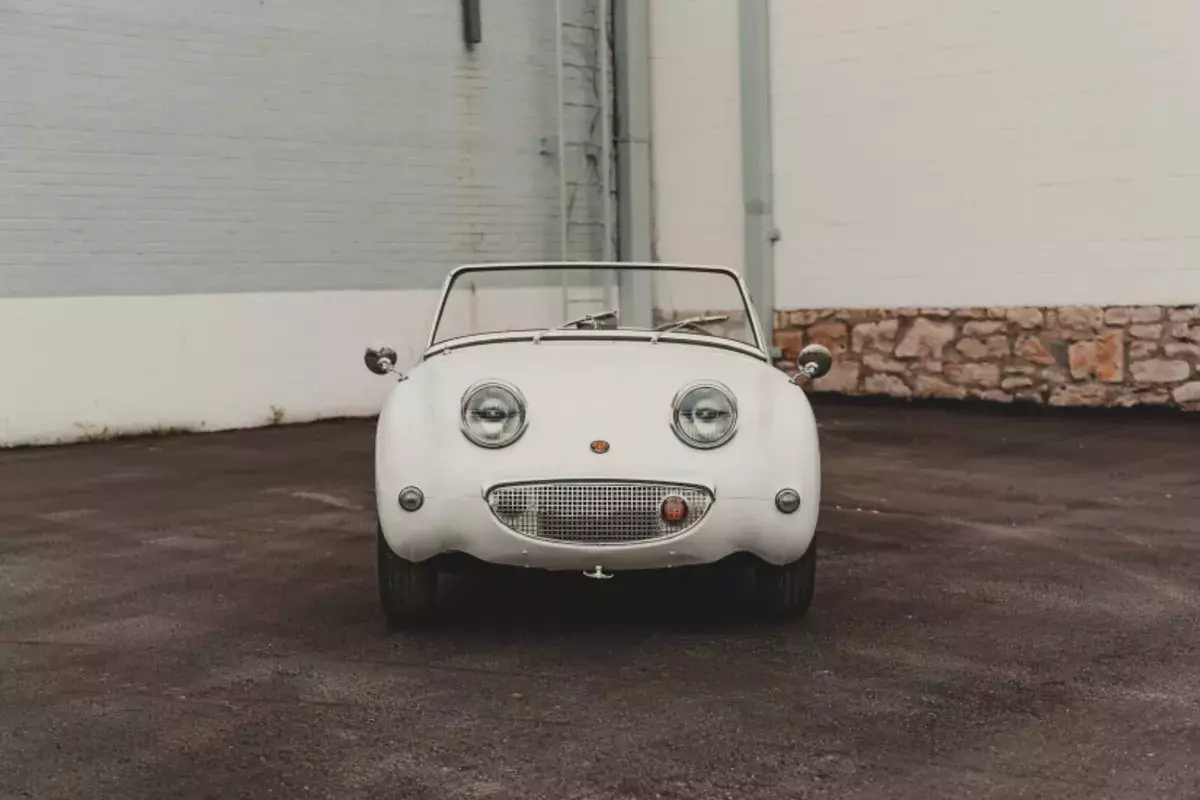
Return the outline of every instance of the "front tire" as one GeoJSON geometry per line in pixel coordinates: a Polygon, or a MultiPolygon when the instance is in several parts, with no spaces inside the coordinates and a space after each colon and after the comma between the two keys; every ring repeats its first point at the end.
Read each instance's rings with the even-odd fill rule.
{"type": "Polygon", "coordinates": [[[411,562],[396,555],[391,549],[382,533],[381,528],[377,528],[377,560],[380,601],[390,630],[414,625],[428,620],[435,610],[438,584],[438,572],[433,564],[411,562]]]}
{"type": "Polygon", "coordinates": [[[760,564],[756,568],[756,591],[764,612],[773,617],[786,620],[800,619],[806,615],[814,598],[817,554],[817,540],[815,534],[808,549],[800,559],[783,565],[760,564]]]}

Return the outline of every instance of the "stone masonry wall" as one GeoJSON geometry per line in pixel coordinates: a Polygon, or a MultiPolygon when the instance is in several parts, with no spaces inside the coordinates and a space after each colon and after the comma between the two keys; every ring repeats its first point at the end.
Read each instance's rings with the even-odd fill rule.
{"type": "Polygon", "coordinates": [[[836,363],[828,375],[812,384],[810,391],[912,398],[978,399],[1002,403],[1022,402],[1060,406],[1170,406],[1200,412],[1200,305],[1119,307],[831,309],[776,311],[775,342],[784,353],[778,366],[794,373],[796,353],[807,343],[821,343],[833,351],[836,363]]]}

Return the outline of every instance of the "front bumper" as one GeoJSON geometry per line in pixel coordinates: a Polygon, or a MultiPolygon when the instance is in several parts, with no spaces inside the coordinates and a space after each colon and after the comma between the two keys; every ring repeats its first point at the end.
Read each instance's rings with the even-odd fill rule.
{"type": "Polygon", "coordinates": [[[379,516],[385,539],[398,556],[417,562],[448,552],[462,552],[487,563],[553,570],[582,570],[600,566],[607,570],[655,569],[712,563],[739,552],[751,553],[769,563],[782,564],[799,559],[809,547],[816,525],[817,500],[803,497],[799,511],[786,515],[775,509],[774,494],[782,486],[757,496],[727,496],[708,484],[715,497],[700,520],[686,530],[662,538],[626,543],[583,544],[552,541],[519,533],[502,523],[484,498],[488,488],[469,494],[429,497],[417,512],[401,511],[392,492],[379,494],[379,516]]]}

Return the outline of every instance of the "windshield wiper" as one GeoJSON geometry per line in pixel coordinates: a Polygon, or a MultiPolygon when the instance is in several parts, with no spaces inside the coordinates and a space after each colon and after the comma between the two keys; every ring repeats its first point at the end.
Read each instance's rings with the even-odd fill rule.
{"type": "Polygon", "coordinates": [[[585,323],[591,323],[592,329],[596,329],[596,323],[611,318],[618,318],[619,312],[615,309],[606,311],[595,314],[586,314],[576,319],[564,323],[551,330],[562,330],[573,326],[578,328],[585,323]]]}
{"type": "Polygon", "coordinates": [[[536,333],[533,339],[533,344],[539,344],[543,335],[548,332],[559,330],[563,330],[572,327],[579,328],[585,324],[590,324],[591,329],[595,331],[599,327],[597,323],[604,320],[611,319],[615,319],[619,317],[619,312],[615,309],[606,311],[595,314],[586,314],[580,317],[566,322],[556,327],[540,331],[536,333]]]}
{"type": "Polygon", "coordinates": [[[672,332],[684,327],[691,327],[705,334],[712,335],[711,331],[704,329],[701,325],[717,322],[725,321],[729,319],[729,315],[711,315],[709,316],[696,316],[677,321],[665,323],[656,327],[654,330],[658,332],[672,332]]]}

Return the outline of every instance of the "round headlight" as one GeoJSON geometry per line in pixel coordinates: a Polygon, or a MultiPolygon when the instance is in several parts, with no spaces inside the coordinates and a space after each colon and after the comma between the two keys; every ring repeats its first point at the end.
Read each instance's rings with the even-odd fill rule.
{"type": "Polygon", "coordinates": [[[737,405],[731,391],[723,385],[715,382],[689,384],[679,391],[673,403],[673,429],[677,436],[688,445],[698,448],[715,448],[727,442],[735,434],[737,418],[737,405]]]}
{"type": "Polygon", "coordinates": [[[489,448],[499,448],[509,445],[519,438],[527,426],[526,405],[523,397],[515,387],[499,381],[484,381],[471,386],[464,394],[461,406],[461,425],[464,435],[476,445],[489,448]]]}

